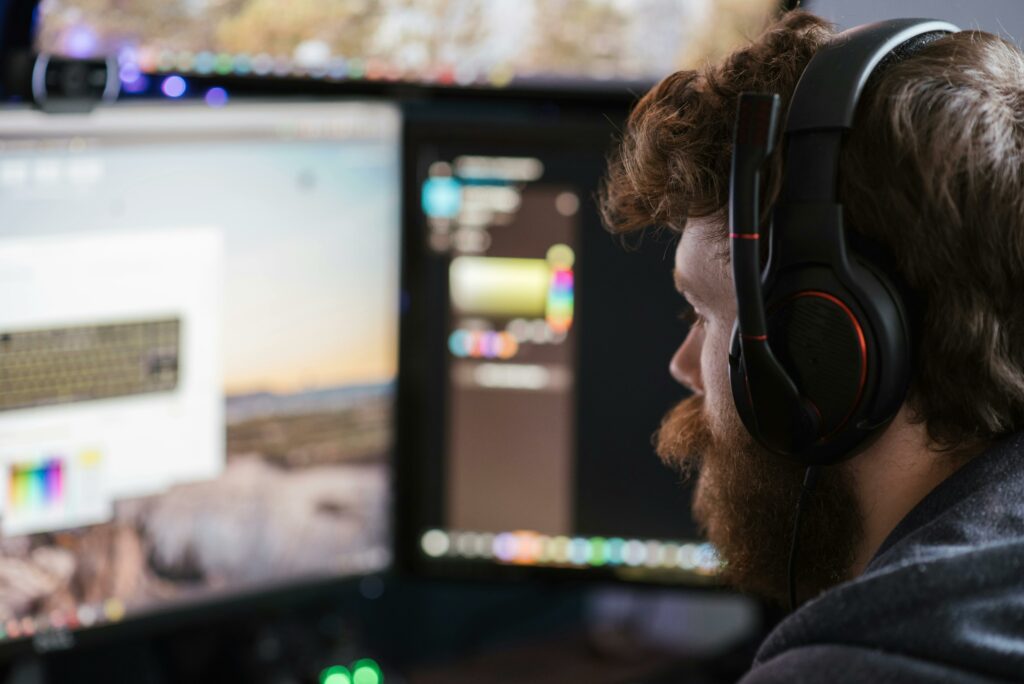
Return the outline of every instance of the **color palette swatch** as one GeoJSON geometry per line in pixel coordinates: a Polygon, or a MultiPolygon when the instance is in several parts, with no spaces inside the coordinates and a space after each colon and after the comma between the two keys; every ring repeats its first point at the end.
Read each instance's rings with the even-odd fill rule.
{"type": "Polygon", "coordinates": [[[572,269],[555,269],[552,273],[551,283],[548,294],[546,313],[546,319],[551,329],[556,333],[564,334],[568,332],[572,325],[574,313],[574,275],[572,269]]]}
{"type": "Polygon", "coordinates": [[[7,506],[10,512],[16,514],[35,514],[54,510],[62,506],[65,496],[65,470],[62,460],[54,456],[35,463],[15,463],[10,465],[7,506]]]}
{"type": "Polygon", "coordinates": [[[548,290],[547,302],[545,318],[551,330],[557,334],[564,334],[568,332],[573,322],[574,314],[574,275],[573,268],[575,261],[575,255],[573,251],[568,245],[560,244],[551,247],[547,252],[546,259],[551,269],[550,284],[548,290]]]}
{"type": "Polygon", "coordinates": [[[0,453],[0,473],[3,481],[0,485],[0,510],[0,534],[12,536],[75,528],[107,521],[112,514],[112,503],[107,493],[103,453],[98,446],[82,446],[71,444],[61,444],[34,449],[29,453],[0,453]]]}

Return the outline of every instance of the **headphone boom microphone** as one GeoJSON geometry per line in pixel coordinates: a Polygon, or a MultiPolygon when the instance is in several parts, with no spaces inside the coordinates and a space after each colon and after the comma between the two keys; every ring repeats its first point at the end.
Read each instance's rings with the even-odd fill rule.
{"type": "Polygon", "coordinates": [[[775,94],[741,93],[739,103],[733,149],[729,213],[731,261],[737,300],[737,325],[733,334],[734,348],[730,354],[730,378],[743,380],[743,386],[737,389],[747,395],[752,411],[748,419],[756,422],[762,443],[773,451],[785,454],[799,453],[817,438],[817,420],[807,408],[793,380],[774,355],[768,341],[765,309],[761,288],[760,245],[760,196],[761,170],[773,151],[781,99],[775,94]]]}

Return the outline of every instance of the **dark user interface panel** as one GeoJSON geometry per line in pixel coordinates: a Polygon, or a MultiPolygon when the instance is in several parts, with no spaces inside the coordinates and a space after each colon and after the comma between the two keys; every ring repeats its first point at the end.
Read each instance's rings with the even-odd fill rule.
{"type": "Polygon", "coordinates": [[[599,226],[594,198],[612,128],[606,120],[522,122],[501,126],[463,126],[411,119],[407,124],[404,174],[407,209],[405,290],[408,304],[403,330],[403,404],[409,421],[402,426],[404,473],[409,478],[406,535],[415,564],[438,571],[492,572],[496,567],[584,570],[639,580],[708,583],[718,570],[715,553],[697,537],[688,513],[688,497],[654,455],[649,440],[662,415],[683,393],[667,376],[668,359],[685,332],[674,315],[667,244],[630,255],[599,226]]]}

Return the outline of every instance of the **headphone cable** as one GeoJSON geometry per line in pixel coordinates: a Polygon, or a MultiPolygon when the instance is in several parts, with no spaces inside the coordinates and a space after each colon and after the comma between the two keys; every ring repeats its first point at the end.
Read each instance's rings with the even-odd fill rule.
{"type": "Polygon", "coordinates": [[[803,483],[797,503],[793,527],[788,564],[789,606],[791,612],[797,608],[796,584],[796,560],[799,543],[799,533],[802,515],[808,499],[816,484],[820,468],[814,465],[806,467],[803,483]]]}

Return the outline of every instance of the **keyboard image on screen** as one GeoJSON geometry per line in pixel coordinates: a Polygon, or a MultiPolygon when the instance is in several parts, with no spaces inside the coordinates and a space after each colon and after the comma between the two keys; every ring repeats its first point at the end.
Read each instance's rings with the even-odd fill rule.
{"type": "Polygon", "coordinates": [[[156,320],[42,329],[12,332],[0,331],[0,411],[38,407],[174,390],[178,386],[180,323],[178,319],[156,320]]]}

